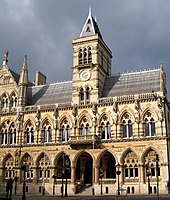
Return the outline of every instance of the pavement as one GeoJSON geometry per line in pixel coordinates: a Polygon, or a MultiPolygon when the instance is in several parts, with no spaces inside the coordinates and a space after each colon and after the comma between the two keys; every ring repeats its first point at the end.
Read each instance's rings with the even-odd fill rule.
{"type": "MultiPolygon", "coordinates": [[[[39,195],[27,195],[25,199],[26,200],[170,200],[170,195],[161,195],[158,197],[154,195],[135,195],[121,196],[121,195],[116,197],[116,196],[107,195],[93,196],[76,196],[78,195],[66,197],[61,198],[61,196],[57,196],[53,195],[54,196],[48,195],[43,196],[39,195]]],[[[20,195],[13,195],[12,200],[22,200],[22,196],[20,195]]],[[[0,195],[0,200],[1,200],[3,196],[3,200],[5,196],[6,195],[0,195]]]]}

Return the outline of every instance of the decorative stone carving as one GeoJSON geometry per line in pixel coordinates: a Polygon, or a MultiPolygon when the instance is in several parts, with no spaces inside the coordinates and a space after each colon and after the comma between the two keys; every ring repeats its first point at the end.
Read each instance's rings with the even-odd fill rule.
{"type": "Polygon", "coordinates": [[[92,112],[95,117],[97,113],[97,107],[96,103],[93,103],[92,108],[92,112]]]}
{"type": "Polygon", "coordinates": [[[113,104],[113,118],[114,124],[118,124],[118,103],[114,101],[113,104]]]}
{"type": "Polygon", "coordinates": [[[140,104],[138,99],[136,99],[135,102],[135,122],[138,123],[140,122],[140,104]]]}
{"type": "Polygon", "coordinates": [[[23,122],[22,124],[23,119],[23,115],[22,112],[18,111],[17,112],[16,121],[17,127],[17,131],[19,132],[22,128],[22,126],[23,122]]]}
{"type": "Polygon", "coordinates": [[[40,111],[37,107],[36,116],[35,114],[36,124],[36,129],[39,130],[40,122],[40,111]]]}
{"type": "Polygon", "coordinates": [[[59,113],[58,112],[58,108],[56,108],[54,109],[53,118],[54,122],[53,123],[53,128],[56,129],[57,129],[58,125],[58,117],[59,113]]]}
{"type": "Polygon", "coordinates": [[[163,121],[163,107],[162,98],[159,97],[157,100],[158,112],[158,119],[159,121],[163,121]]]}

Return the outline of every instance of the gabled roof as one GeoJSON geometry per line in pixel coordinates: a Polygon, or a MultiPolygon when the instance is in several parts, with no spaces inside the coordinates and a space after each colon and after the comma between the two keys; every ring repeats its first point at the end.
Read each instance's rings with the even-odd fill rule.
{"type": "Polygon", "coordinates": [[[72,100],[72,82],[70,81],[68,82],[64,82],[51,84],[36,86],[28,87],[28,104],[31,105],[36,105],[49,104],[62,103],[67,102],[71,102],[72,100]]]}
{"type": "Polygon", "coordinates": [[[99,28],[96,21],[92,16],[91,12],[91,8],[89,8],[89,13],[85,23],[82,30],[80,34],[80,37],[88,36],[97,34],[102,38],[99,28]]]}
{"type": "Polygon", "coordinates": [[[131,73],[127,73],[119,75],[114,76],[110,76],[106,78],[104,86],[103,91],[102,97],[110,97],[126,95],[134,94],[149,93],[153,91],[158,92],[156,91],[160,91],[160,69],[155,69],[151,70],[145,71],[131,73]]]}

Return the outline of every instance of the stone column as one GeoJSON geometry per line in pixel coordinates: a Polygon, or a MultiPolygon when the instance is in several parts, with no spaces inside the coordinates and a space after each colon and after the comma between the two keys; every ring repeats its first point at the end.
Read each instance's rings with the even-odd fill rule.
{"type": "Polygon", "coordinates": [[[33,183],[37,184],[38,180],[38,170],[34,165],[33,170],[33,183]]]}
{"type": "Polygon", "coordinates": [[[74,184],[76,183],[76,170],[75,166],[71,166],[71,183],[74,184]]]}
{"type": "Polygon", "coordinates": [[[94,181],[95,183],[99,183],[99,166],[94,166],[94,181]]]}

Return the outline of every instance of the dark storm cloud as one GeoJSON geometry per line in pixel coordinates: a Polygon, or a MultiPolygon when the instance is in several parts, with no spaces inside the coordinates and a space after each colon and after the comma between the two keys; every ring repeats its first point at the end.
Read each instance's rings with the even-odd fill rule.
{"type": "MultiPolygon", "coordinates": [[[[158,67],[162,62],[167,75],[168,80],[170,76],[170,58],[169,54],[170,50],[170,28],[169,24],[170,14],[170,2],[166,0],[102,0],[38,0],[0,0],[0,57],[2,62],[4,50],[9,50],[9,66],[19,72],[20,72],[25,52],[28,56],[29,72],[30,79],[33,80],[35,76],[35,71],[39,70],[46,74],[48,78],[48,82],[53,82],[71,79],[72,55],[72,39],[79,35],[86,19],[88,12],[88,7],[91,6],[93,15],[96,15],[99,27],[105,41],[112,51],[113,55],[112,66],[112,72],[115,73],[127,71],[133,71],[158,67]]],[[[166,85],[170,85],[169,81],[166,85]]]]}

